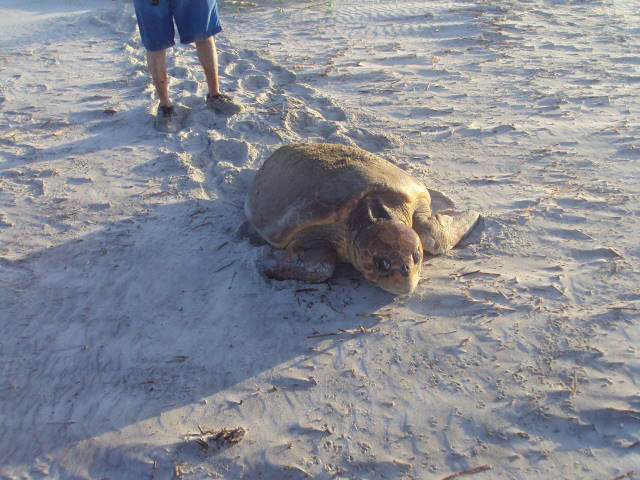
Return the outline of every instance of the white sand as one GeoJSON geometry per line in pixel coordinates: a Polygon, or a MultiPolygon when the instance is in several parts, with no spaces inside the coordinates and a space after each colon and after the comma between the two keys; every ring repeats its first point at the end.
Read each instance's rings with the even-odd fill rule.
{"type": "Polygon", "coordinates": [[[235,479],[441,479],[460,471],[473,479],[640,479],[640,225],[640,12],[635,1],[410,1],[277,3],[247,8],[240,1],[220,10],[226,31],[218,38],[223,86],[245,105],[245,113],[226,120],[204,110],[204,79],[192,48],[177,47],[170,55],[173,95],[189,112],[180,134],[164,136],[152,130],[153,97],[130,1],[0,1],[0,452],[1,478],[120,479],[222,478],[235,479]],[[355,144],[384,156],[449,196],[462,208],[482,210],[486,220],[464,248],[430,260],[415,296],[394,299],[345,267],[326,285],[267,281],[254,268],[255,248],[243,232],[243,200],[254,171],[279,144],[303,140],[355,144]],[[204,451],[195,441],[199,430],[243,427],[248,432],[238,444],[204,451]]]}

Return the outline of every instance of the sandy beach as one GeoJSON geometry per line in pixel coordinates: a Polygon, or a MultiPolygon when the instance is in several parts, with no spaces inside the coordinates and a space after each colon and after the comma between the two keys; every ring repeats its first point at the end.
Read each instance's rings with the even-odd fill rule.
{"type": "Polygon", "coordinates": [[[152,128],[156,102],[130,0],[0,0],[0,327],[0,479],[436,479],[640,479],[640,6],[633,0],[404,1],[219,1],[223,31],[217,38],[222,88],[245,107],[233,117],[217,116],[205,108],[206,84],[193,47],[178,45],[169,52],[170,89],[182,115],[180,132],[163,135],[152,128]],[[416,293],[396,297],[375,287],[349,266],[340,266],[330,282],[314,284],[266,279],[255,265],[257,246],[247,231],[243,205],[256,170],[277,147],[290,142],[329,142],[358,146],[383,157],[452,199],[458,209],[481,211],[482,221],[461,247],[427,260],[416,293]]]}

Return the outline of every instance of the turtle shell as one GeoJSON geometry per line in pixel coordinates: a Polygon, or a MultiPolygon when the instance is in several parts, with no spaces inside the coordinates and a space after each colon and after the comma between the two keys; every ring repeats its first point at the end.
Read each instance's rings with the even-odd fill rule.
{"type": "Polygon", "coordinates": [[[285,248],[299,232],[311,227],[337,225],[344,221],[365,196],[375,192],[383,192],[396,203],[411,203],[418,198],[429,195],[427,188],[403,170],[383,159],[360,148],[334,144],[299,143],[282,146],[267,159],[256,174],[245,204],[245,211],[248,219],[260,234],[274,247],[285,248]]]}

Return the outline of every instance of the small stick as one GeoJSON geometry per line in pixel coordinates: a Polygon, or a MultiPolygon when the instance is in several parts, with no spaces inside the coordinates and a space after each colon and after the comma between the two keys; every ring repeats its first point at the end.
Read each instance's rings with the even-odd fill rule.
{"type": "Polygon", "coordinates": [[[377,318],[382,319],[386,317],[386,318],[390,318],[392,314],[388,313],[384,313],[383,312],[379,313],[372,313],[368,314],[364,313],[357,313],[356,315],[357,317],[366,318],[377,318]]]}
{"type": "Polygon", "coordinates": [[[488,303],[487,305],[492,307],[498,310],[503,310],[507,311],[516,312],[517,310],[511,307],[506,306],[494,303],[488,303]]]}
{"type": "Polygon", "coordinates": [[[157,468],[157,463],[155,459],[152,464],[152,471],[150,475],[149,480],[154,480],[155,477],[155,473],[157,468]]]}
{"type": "Polygon", "coordinates": [[[629,472],[617,476],[612,480],[621,480],[627,478],[631,478],[631,477],[634,473],[633,471],[629,471],[629,472]]]}
{"type": "Polygon", "coordinates": [[[633,414],[636,415],[640,415],[640,410],[628,409],[621,409],[610,407],[606,409],[608,410],[623,413],[633,414]]]}
{"type": "Polygon", "coordinates": [[[200,228],[207,226],[212,225],[212,224],[213,223],[208,221],[201,224],[195,226],[190,229],[192,231],[197,229],[200,228]]]}
{"type": "Polygon", "coordinates": [[[571,391],[572,397],[575,397],[577,394],[578,381],[577,376],[577,370],[574,370],[574,374],[572,383],[571,387],[571,391]]]}
{"type": "Polygon", "coordinates": [[[639,410],[627,409],[621,409],[609,407],[607,410],[616,412],[620,413],[624,413],[628,414],[630,418],[640,421],[640,412],[639,410]]]}
{"type": "Polygon", "coordinates": [[[458,331],[456,330],[451,330],[453,331],[441,332],[437,332],[436,335],[443,335],[455,333],[458,331]]]}
{"type": "Polygon", "coordinates": [[[208,450],[210,446],[209,445],[206,441],[203,440],[198,438],[194,441],[204,450],[208,450]]]}
{"type": "Polygon", "coordinates": [[[221,267],[214,271],[214,273],[216,273],[220,272],[235,263],[235,260],[221,267]]]}
{"type": "Polygon", "coordinates": [[[312,478],[312,475],[307,472],[306,471],[299,467],[294,465],[295,466],[288,466],[289,469],[301,472],[306,478],[312,478]]]}
{"type": "Polygon", "coordinates": [[[441,480],[450,480],[457,477],[465,475],[478,473],[483,471],[490,470],[491,466],[486,464],[484,465],[483,465],[466,470],[455,473],[445,477],[441,480]]]}
{"type": "Polygon", "coordinates": [[[330,336],[334,336],[341,335],[338,333],[325,333],[323,334],[315,334],[307,336],[306,338],[318,338],[330,336]]]}
{"type": "Polygon", "coordinates": [[[414,324],[418,324],[429,323],[431,320],[428,318],[419,319],[415,318],[406,318],[408,319],[404,319],[401,321],[409,322],[413,322],[414,324]]]}
{"type": "Polygon", "coordinates": [[[185,355],[177,355],[172,359],[167,361],[166,363],[182,363],[186,361],[189,357],[185,355]]]}
{"type": "Polygon", "coordinates": [[[216,433],[214,430],[203,430],[201,426],[199,424],[198,427],[199,433],[189,433],[185,435],[193,437],[196,436],[201,436],[210,435],[216,433]]]}
{"type": "Polygon", "coordinates": [[[478,273],[482,273],[481,272],[480,270],[473,270],[475,271],[470,271],[461,273],[456,276],[461,277],[462,277],[478,273]]]}
{"type": "Polygon", "coordinates": [[[338,329],[338,332],[342,334],[348,334],[352,336],[355,336],[355,332],[354,334],[353,331],[351,331],[344,329],[338,329]]]}

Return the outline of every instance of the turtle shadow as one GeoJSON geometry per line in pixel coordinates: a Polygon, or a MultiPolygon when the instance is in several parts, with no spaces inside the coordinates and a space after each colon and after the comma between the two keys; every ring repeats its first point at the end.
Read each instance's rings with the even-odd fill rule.
{"type": "Polygon", "coordinates": [[[0,464],[32,463],[38,458],[85,448],[86,442],[130,427],[136,429],[149,420],[185,406],[199,407],[206,398],[212,410],[222,416],[249,395],[247,384],[264,392],[274,388],[303,394],[315,385],[289,371],[352,337],[346,335],[318,336],[375,325],[375,320],[364,321],[359,315],[374,312],[391,299],[374,287],[360,286],[342,277],[331,283],[312,286],[296,282],[271,282],[262,277],[251,263],[252,245],[237,238],[236,232],[244,220],[243,212],[229,208],[222,202],[194,200],[157,207],[149,212],[103,226],[100,230],[13,261],[3,260],[2,268],[14,273],[2,287],[19,317],[6,324],[3,345],[7,365],[1,413],[10,420],[11,439],[0,442],[0,464]],[[33,424],[39,425],[38,440],[34,442],[33,424]]]}

